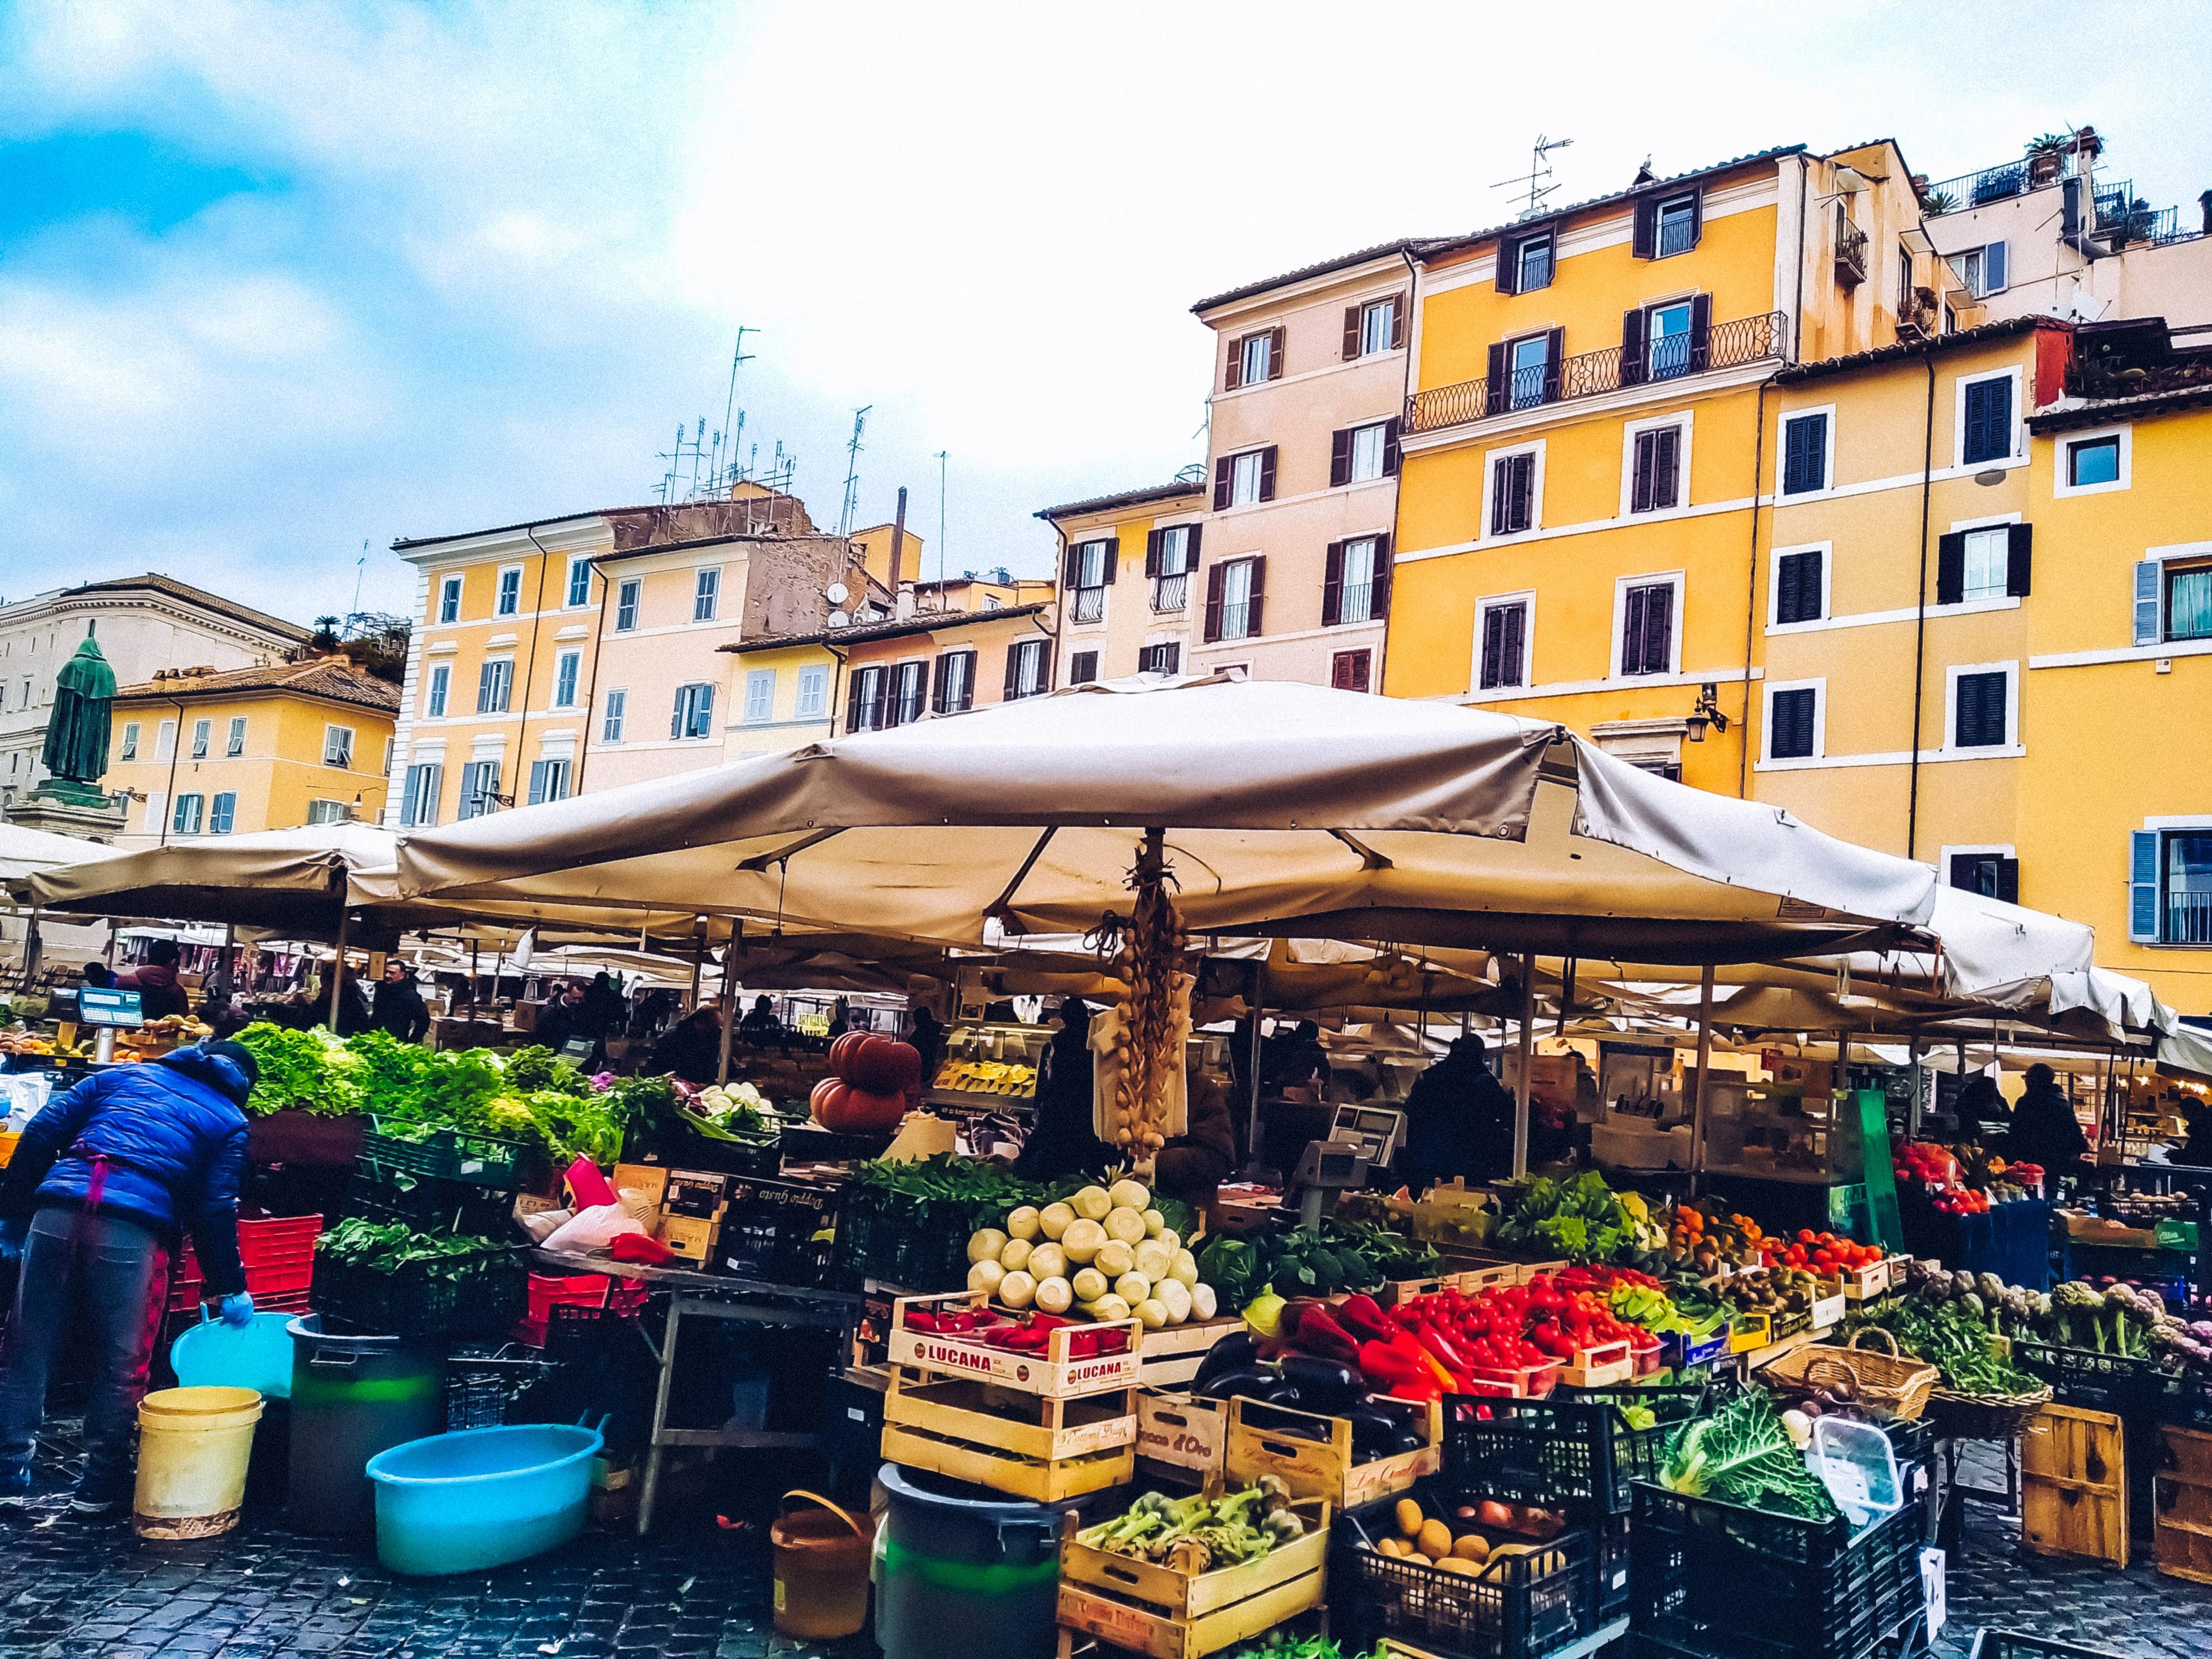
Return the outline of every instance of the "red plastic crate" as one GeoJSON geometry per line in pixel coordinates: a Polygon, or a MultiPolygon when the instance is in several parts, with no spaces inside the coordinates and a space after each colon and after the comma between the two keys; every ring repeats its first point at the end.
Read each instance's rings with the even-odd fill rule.
{"type": "Polygon", "coordinates": [[[644,1304],[648,1291],[641,1282],[617,1276],[592,1273],[563,1276],[532,1273],[528,1276],[528,1311],[514,1329],[515,1339],[533,1346],[544,1346],[553,1307],[562,1305],[611,1310],[617,1313],[633,1313],[644,1304]]]}
{"type": "MultiPolygon", "coordinates": [[[[323,1229],[320,1215],[240,1219],[238,1224],[240,1257],[249,1294],[269,1310],[306,1310],[306,1296],[312,1285],[314,1245],[323,1229]]],[[[203,1297],[204,1277],[189,1237],[180,1243],[173,1267],[169,1307],[173,1312],[197,1309],[203,1297]]]]}

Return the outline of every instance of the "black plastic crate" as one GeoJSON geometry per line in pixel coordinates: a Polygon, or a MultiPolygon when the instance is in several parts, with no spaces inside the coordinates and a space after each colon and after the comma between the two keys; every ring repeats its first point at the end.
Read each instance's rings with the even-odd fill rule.
{"type": "Polygon", "coordinates": [[[358,1332],[411,1338],[503,1334],[527,1309],[527,1265],[523,1253],[501,1245],[465,1261],[467,1266],[456,1273],[453,1258],[410,1263],[392,1271],[319,1260],[312,1303],[326,1321],[358,1332]]]}
{"type": "Polygon", "coordinates": [[[2051,1386],[2055,1400],[2061,1403],[2126,1414],[2151,1410],[2166,1389],[2167,1381],[2153,1359],[2067,1346],[2029,1338],[2014,1338],[2011,1347],[2014,1364],[2051,1386]]]}
{"type": "Polygon", "coordinates": [[[650,1355],[653,1351],[645,1334],[644,1312],[571,1304],[555,1304],[549,1310],[544,1358],[552,1364],[589,1370],[613,1363],[617,1351],[642,1350],[650,1355]]]}
{"type": "Polygon", "coordinates": [[[1984,1628],[1978,1631],[1968,1659],[2039,1659],[2047,1655],[2056,1659],[2120,1659],[2107,1650],[2094,1649],[2040,1638],[1984,1628]]]}
{"type": "Polygon", "coordinates": [[[1628,1513],[1634,1480],[1656,1478],[1670,1435],[1704,1407],[1707,1391],[1703,1383],[1677,1387],[1561,1390],[1542,1399],[1452,1396],[1446,1401],[1441,1480],[1448,1489],[1471,1496],[1552,1507],[1585,1507],[1607,1516],[1628,1513]],[[1631,1428],[1626,1410],[1638,1405],[1651,1410],[1657,1421],[1649,1429],[1631,1428]]]}
{"type": "Polygon", "coordinates": [[[499,1136],[441,1128],[417,1138],[386,1130],[386,1120],[372,1118],[373,1126],[363,1136],[360,1158],[416,1176],[466,1182],[514,1191],[520,1186],[533,1149],[525,1143],[499,1136]]]}
{"type": "Polygon", "coordinates": [[[517,1400],[550,1372],[548,1363],[533,1355],[514,1352],[512,1345],[503,1345],[490,1352],[455,1352],[448,1356],[447,1369],[447,1431],[499,1425],[507,1422],[508,1411],[517,1400]]]}
{"type": "Polygon", "coordinates": [[[868,1279],[900,1285],[916,1294],[958,1289],[967,1282],[967,1242],[980,1226],[1002,1224],[1008,1206],[1000,1200],[930,1200],[859,1183],[844,1190],[830,1277],[834,1288],[858,1291],[868,1279]]]}
{"type": "Polygon", "coordinates": [[[711,1270],[757,1281],[806,1287],[820,1286],[832,1276],[840,1207],[846,1189],[842,1187],[756,1176],[732,1177],[726,1209],[708,1262],[711,1270]]]}
{"type": "Polygon", "coordinates": [[[1371,1547],[1380,1536],[1395,1535],[1394,1498],[1346,1513],[1336,1522],[1329,1576],[1332,1618],[1347,1620],[1355,1641],[1366,1649],[1385,1635],[1445,1659],[1539,1659],[1592,1632],[1594,1625],[1594,1539],[1587,1529],[1568,1529],[1478,1574],[1455,1573],[1382,1553],[1371,1547]]]}
{"type": "Polygon", "coordinates": [[[509,1233],[514,1190],[490,1188],[471,1182],[417,1176],[363,1160],[349,1177],[342,1214],[380,1221],[404,1221],[421,1231],[453,1236],[478,1236],[501,1239],[509,1233]]]}
{"type": "Polygon", "coordinates": [[[1861,1659],[1925,1620],[1925,1595],[1919,1559],[1923,1523],[1922,1506],[1915,1500],[1855,1537],[1847,1520],[1802,1521],[1638,1482],[1631,1541],[1631,1614],[1635,1630],[1681,1652],[1724,1659],[1861,1659]]]}

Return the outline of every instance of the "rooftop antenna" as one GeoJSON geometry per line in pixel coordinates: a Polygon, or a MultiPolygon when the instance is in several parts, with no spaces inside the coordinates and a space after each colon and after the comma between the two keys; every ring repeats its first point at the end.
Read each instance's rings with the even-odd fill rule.
{"type": "Polygon", "coordinates": [[[1540,133],[1533,147],[1531,168],[1528,173],[1498,182],[1491,187],[1525,189],[1528,198],[1518,216],[1523,219],[1534,217],[1542,211],[1545,199],[1560,186],[1556,183],[1545,183],[1554,176],[1548,157],[1551,151],[1571,146],[1571,138],[1553,140],[1540,133]]]}
{"type": "Polygon", "coordinates": [[[872,406],[860,406],[854,412],[853,432],[848,444],[848,469],[845,480],[838,534],[842,537],[849,535],[857,508],[858,456],[863,450],[862,437],[866,419],[872,406]]]}
{"type": "MultiPolygon", "coordinates": [[[[762,331],[742,325],[738,329],[726,402],[726,414],[722,432],[730,435],[731,474],[730,483],[732,488],[736,481],[736,456],[744,423],[744,413],[735,410],[734,393],[740,366],[751,358],[742,350],[744,333],[762,331]]],[[[719,494],[720,488],[719,480],[716,486],[719,494]]]]}
{"type": "Polygon", "coordinates": [[[936,457],[940,462],[940,514],[939,594],[939,606],[943,605],[943,588],[945,574],[946,506],[946,477],[949,451],[939,451],[936,457]]]}

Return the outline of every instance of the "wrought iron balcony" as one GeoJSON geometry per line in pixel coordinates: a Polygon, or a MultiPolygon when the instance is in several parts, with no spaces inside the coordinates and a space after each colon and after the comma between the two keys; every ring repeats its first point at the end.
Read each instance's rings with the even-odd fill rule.
{"type": "Polygon", "coordinates": [[[1154,579],[1150,608],[1156,614],[1182,613],[1187,607],[1189,577],[1188,573],[1164,575],[1154,579]]]}
{"type": "Polygon", "coordinates": [[[1912,289],[1900,298],[1897,319],[1897,327],[1899,337],[1931,337],[1940,331],[1940,313],[1936,296],[1931,289],[1923,287],[1912,289]]]}
{"type": "Polygon", "coordinates": [[[1868,234],[1852,222],[1838,203],[1837,215],[1834,264],[1838,281],[1846,286],[1856,286],[1866,279],[1868,234]]]}
{"type": "Polygon", "coordinates": [[[1370,580],[1355,583],[1346,582],[1340,588],[1337,621],[1341,625],[1352,625],[1376,620],[1373,609],[1374,586],[1370,580]]]}
{"type": "Polygon", "coordinates": [[[1074,596],[1073,621],[1078,623],[1096,623],[1103,619],[1105,603],[1104,587],[1101,586],[1079,588],[1074,596]]]}
{"type": "Polygon", "coordinates": [[[1404,424],[1407,433],[1434,431],[1519,410],[1600,396],[1629,386],[1742,366],[1783,356],[1787,342],[1788,314],[1776,311],[1713,325],[1704,336],[1674,335],[1650,342],[1624,365],[1622,347],[1565,357],[1553,372],[1550,366],[1518,371],[1494,389],[1486,377],[1420,391],[1407,399],[1404,424]]]}

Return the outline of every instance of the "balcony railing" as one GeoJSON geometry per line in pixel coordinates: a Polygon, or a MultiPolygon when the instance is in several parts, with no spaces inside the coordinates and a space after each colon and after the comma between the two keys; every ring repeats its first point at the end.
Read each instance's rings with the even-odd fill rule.
{"type": "Polygon", "coordinates": [[[2166,943],[2183,945],[2212,945],[2212,891],[2170,890],[2167,896],[2167,920],[2166,943]]]}
{"type": "Polygon", "coordinates": [[[1835,270],[1838,280],[1848,286],[1854,286],[1864,281],[1867,274],[1867,234],[1852,222],[1838,204],[1836,225],[1835,270]]]}
{"type": "Polygon", "coordinates": [[[2044,188],[2075,175],[2078,158],[2074,151],[2043,151],[1929,185],[1923,195],[1933,204],[1927,210],[1930,216],[1968,210],[2016,197],[2032,190],[2044,188]]]}
{"type": "Polygon", "coordinates": [[[1095,623],[1103,620],[1105,601],[1104,589],[1102,586],[1079,588],[1076,591],[1073,611],[1073,621],[1078,623],[1095,623]]]}
{"type": "Polygon", "coordinates": [[[1602,395],[1626,386],[1741,366],[1782,356],[1786,343],[1788,316],[1778,311],[1713,325],[1705,336],[1674,335],[1653,342],[1629,362],[1624,374],[1621,347],[1564,358],[1554,373],[1551,366],[1519,370],[1493,391],[1487,377],[1421,391],[1407,399],[1404,428],[1410,433],[1433,431],[1522,409],[1602,395]]]}
{"type": "Polygon", "coordinates": [[[1187,572],[1170,575],[1162,575],[1154,580],[1150,608],[1156,614],[1182,613],[1187,607],[1189,577],[1187,572]]]}
{"type": "Polygon", "coordinates": [[[1373,608],[1374,588],[1371,581],[1344,584],[1340,590],[1338,621],[1340,625],[1352,625],[1374,621],[1373,608]]]}
{"type": "Polygon", "coordinates": [[[1896,325],[1900,336],[1933,337],[1940,331],[1940,316],[1936,297],[1930,289],[1915,287],[1900,299],[1896,325]]]}

